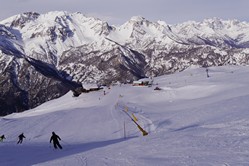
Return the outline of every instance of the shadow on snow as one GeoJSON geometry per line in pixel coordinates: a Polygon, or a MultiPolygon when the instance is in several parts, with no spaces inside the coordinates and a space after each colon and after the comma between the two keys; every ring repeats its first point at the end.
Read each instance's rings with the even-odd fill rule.
{"type": "Polygon", "coordinates": [[[129,139],[136,138],[134,137],[130,137],[125,139],[123,138],[111,140],[95,142],[86,143],[78,144],[69,144],[63,141],[62,140],[61,144],[63,147],[63,149],[54,150],[52,143],[49,147],[48,145],[50,144],[40,143],[36,144],[32,143],[27,145],[28,144],[17,145],[14,143],[6,143],[6,142],[0,146],[0,152],[1,156],[0,160],[1,166],[13,165],[24,166],[42,163],[54,160],[61,158],[79,153],[81,153],[94,149],[99,148],[118,143],[125,141],[129,139]]]}

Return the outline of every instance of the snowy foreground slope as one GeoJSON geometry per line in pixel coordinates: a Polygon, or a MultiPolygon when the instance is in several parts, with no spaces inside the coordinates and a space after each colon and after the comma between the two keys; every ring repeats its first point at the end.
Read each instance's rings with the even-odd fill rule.
{"type": "Polygon", "coordinates": [[[209,78],[206,77],[206,72],[204,68],[192,69],[171,75],[155,78],[154,83],[159,83],[150,87],[134,87],[130,85],[114,86],[104,90],[81,95],[77,98],[73,98],[71,92],[60,98],[46,103],[34,109],[21,113],[12,114],[0,119],[0,135],[4,133],[7,139],[0,143],[0,165],[4,166],[53,165],[79,166],[147,166],[208,166],[249,165],[249,67],[227,66],[209,68],[209,78]],[[56,132],[62,139],[63,150],[54,150],[49,143],[52,130],[56,132]],[[138,119],[138,123],[150,134],[145,137],[123,111],[127,107],[129,115],[133,113],[138,119]],[[17,137],[22,131],[26,137],[22,145],[16,145],[17,137]],[[161,87],[161,91],[154,91],[155,86],[161,87]],[[124,137],[124,123],[126,131],[124,137]],[[106,90],[106,96],[102,93],[106,90]]]}

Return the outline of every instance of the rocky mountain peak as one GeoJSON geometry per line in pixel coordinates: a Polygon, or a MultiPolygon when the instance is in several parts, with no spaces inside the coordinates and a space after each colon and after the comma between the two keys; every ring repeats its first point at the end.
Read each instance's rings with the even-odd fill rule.
{"type": "Polygon", "coordinates": [[[37,19],[40,15],[39,13],[33,12],[25,12],[25,13],[13,16],[0,22],[0,23],[8,26],[18,28],[16,27],[21,28],[22,28],[29,22],[37,19]]]}
{"type": "Polygon", "coordinates": [[[207,19],[201,22],[191,21],[175,25],[169,25],[162,21],[152,22],[140,16],[133,17],[124,24],[118,27],[111,26],[106,22],[96,18],[86,16],[80,13],[72,13],[61,11],[57,11],[44,14],[40,14],[33,12],[24,13],[7,19],[0,22],[0,85],[5,88],[0,89],[0,110],[6,109],[8,113],[36,106],[43,102],[62,95],[66,93],[71,87],[77,87],[82,84],[87,83],[111,84],[118,81],[125,83],[144,77],[157,76],[183,70],[193,65],[203,67],[231,64],[249,64],[249,24],[245,22],[241,22],[233,20],[222,20],[217,18],[207,19]],[[5,98],[11,95],[13,99],[9,104],[5,98]],[[63,87],[66,83],[67,87],[63,87]]]}
{"type": "Polygon", "coordinates": [[[147,20],[143,17],[141,16],[134,16],[132,17],[131,17],[130,21],[135,22],[142,22],[147,20]]]}

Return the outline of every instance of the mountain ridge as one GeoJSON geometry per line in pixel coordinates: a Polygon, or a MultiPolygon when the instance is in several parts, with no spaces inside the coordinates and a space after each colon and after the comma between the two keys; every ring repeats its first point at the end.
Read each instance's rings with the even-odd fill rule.
{"type": "Polygon", "coordinates": [[[184,70],[192,65],[202,67],[217,66],[229,64],[240,65],[247,65],[249,52],[249,23],[236,20],[222,20],[218,18],[206,19],[201,22],[190,21],[180,24],[170,25],[163,21],[152,22],[140,16],[135,16],[120,26],[111,26],[106,22],[96,18],[86,16],[80,13],[71,13],[63,11],[55,11],[44,14],[40,14],[35,12],[28,12],[10,17],[0,22],[0,61],[1,85],[6,89],[1,89],[0,104],[1,111],[11,107],[10,111],[5,111],[9,113],[17,111],[22,111],[28,108],[32,108],[46,101],[64,94],[69,90],[74,90],[62,84],[68,83],[79,88],[81,84],[94,83],[101,85],[116,82],[128,83],[134,80],[145,77],[152,77],[184,70]],[[31,58],[35,62],[40,62],[47,65],[42,66],[46,69],[36,70],[40,67],[38,63],[29,63],[31,58]],[[6,97],[11,93],[14,101],[10,103],[6,101],[6,97]],[[20,108],[15,108],[17,104],[12,104],[18,97],[20,108]],[[30,87],[36,87],[40,84],[43,85],[34,90],[30,87]],[[59,76],[51,73],[65,73],[59,76]],[[54,88],[50,93],[49,88],[54,88]],[[38,98],[36,102],[35,97],[38,98]]]}

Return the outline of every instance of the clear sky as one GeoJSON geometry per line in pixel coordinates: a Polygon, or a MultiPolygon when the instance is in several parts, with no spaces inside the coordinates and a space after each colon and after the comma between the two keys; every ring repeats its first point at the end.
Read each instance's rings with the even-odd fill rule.
{"type": "Polygon", "coordinates": [[[57,11],[80,12],[85,15],[99,18],[104,21],[107,21],[109,24],[120,25],[129,20],[133,16],[142,16],[151,21],[162,20],[169,24],[175,24],[184,22],[189,20],[200,21],[206,18],[210,18],[217,17],[223,19],[235,19],[249,22],[249,0],[0,0],[0,21],[11,16],[25,12],[32,11],[42,14],[51,11],[57,11]]]}

